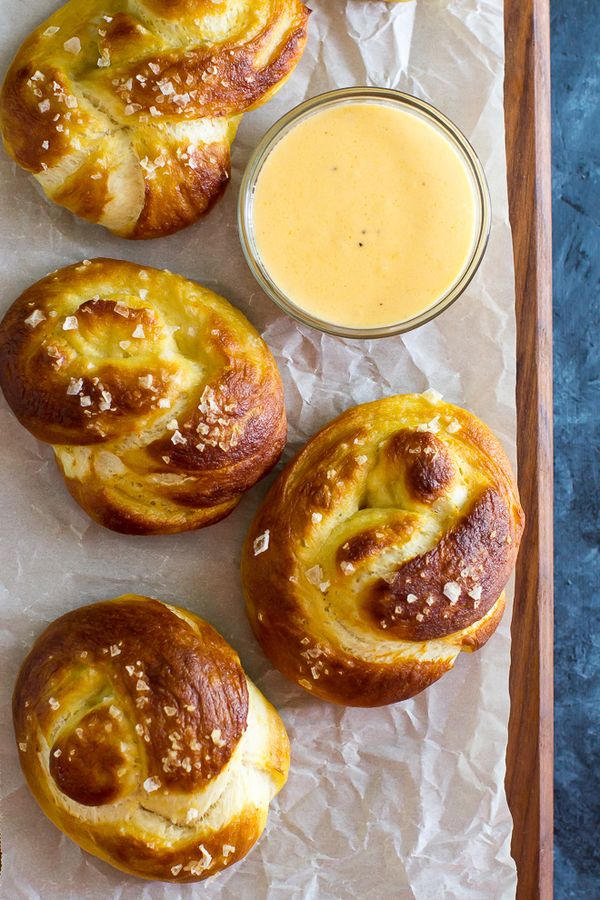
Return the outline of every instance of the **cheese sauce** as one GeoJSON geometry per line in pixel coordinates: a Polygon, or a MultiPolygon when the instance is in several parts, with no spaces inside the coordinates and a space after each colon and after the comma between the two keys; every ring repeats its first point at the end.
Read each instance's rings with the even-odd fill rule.
{"type": "Polygon", "coordinates": [[[255,188],[252,215],[256,250],[270,278],[294,305],[324,322],[356,328],[372,328],[404,322],[428,309],[444,296],[466,269],[474,247],[477,216],[476,199],[468,166],[448,138],[415,113],[373,101],[331,106],[298,122],[274,147],[262,166],[255,188]]]}

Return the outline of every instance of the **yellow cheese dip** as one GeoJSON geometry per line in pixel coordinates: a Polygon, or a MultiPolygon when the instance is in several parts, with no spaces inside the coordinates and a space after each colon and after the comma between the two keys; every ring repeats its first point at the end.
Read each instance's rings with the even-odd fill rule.
{"type": "Polygon", "coordinates": [[[273,146],[257,177],[252,204],[252,226],[257,254],[272,282],[297,307],[324,322],[352,328],[368,329],[405,322],[428,309],[444,296],[464,272],[473,254],[478,216],[473,177],[466,162],[449,138],[417,113],[396,105],[367,101],[333,105],[301,119],[273,146]]]}

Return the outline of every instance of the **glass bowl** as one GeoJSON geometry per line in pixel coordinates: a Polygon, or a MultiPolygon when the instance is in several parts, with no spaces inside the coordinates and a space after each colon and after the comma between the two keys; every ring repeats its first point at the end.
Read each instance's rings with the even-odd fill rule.
{"type": "Polygon", "coordinates": [[[387,337],[410,331],[434,319],[458,299],[472,280],[484,256],[489,237],[491,222],[491,200],[484,170],[471,144],[455,124],[433,106],[411,95],[390,89],[371,87],[351,87],[321,94],[302,103],[283,116],[267,131],[251,157],[242,180],[238,202],[238,224],[241,243],[246,260],[256,280],[268,296],[285,312],[297,320],[326,333],[358,339],[387,337]],[[430,306],[415,316],[396,323],[366,328],[343,325],[319,319],[295,303],[292,298],[285,294],[271,277],[259,254],[253,228],[253,203],[256,186],[264,163],[273,149],[297,124],[315,113],[334,106],[365,102],[387,104],[407,110],[425,120],[450,141],[463,160],[471,181],[475,199],[475,230],[471,254],[460,275],[446,292],[430,306]]]}

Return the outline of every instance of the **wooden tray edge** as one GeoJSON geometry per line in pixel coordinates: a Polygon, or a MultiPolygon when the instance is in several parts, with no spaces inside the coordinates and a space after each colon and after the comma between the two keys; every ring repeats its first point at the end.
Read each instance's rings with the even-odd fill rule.
{"type": "Polygon", "coordinates": [[[509,197],[515,261],[517,334],[517,420],[519,483],[527,524],[517,570],[513,618],[510,681],[511,708],[507,762],[506,791],[514,822],[512,849],[518,872],[517,900],[550,900],[553,895],[553,531],[552,347],[551,128],[550,93],[550,17],[548,0],[505,0],[506,61],[505,104],[509,197]]]}

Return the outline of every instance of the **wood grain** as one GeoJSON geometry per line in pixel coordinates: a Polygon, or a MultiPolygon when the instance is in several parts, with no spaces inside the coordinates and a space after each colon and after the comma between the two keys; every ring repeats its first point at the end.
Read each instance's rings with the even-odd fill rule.
{"type": "Polygon", "coordinates": [[[506,52],[505,102],[510,205],[516,272],[518,460],[521,497],[528,519],[517,570],[515,603],[512,626],[512,648],[510,682],[511,702],[506,787],[514,824],[512,852],[518,868],[518,900],[550,900],[553,894],[553,681],[552,359],[550,51],[549,47],[549,0],[505,0],[506,52]]]}

